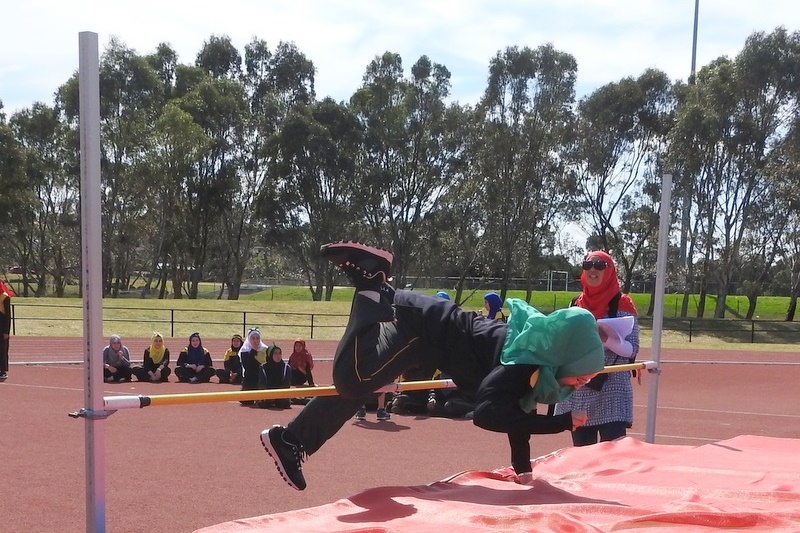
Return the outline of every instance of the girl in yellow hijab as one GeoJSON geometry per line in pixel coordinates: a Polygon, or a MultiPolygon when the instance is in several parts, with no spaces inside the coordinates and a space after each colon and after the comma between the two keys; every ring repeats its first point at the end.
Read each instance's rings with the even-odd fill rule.
{"type": "Polygon", "coordinates": [[[154,332],[151,338],[150,344],[145,350],[143,356],[143,362],[141,366],[132,367],[132,373],[137,377],[138,381],[163,382],[167,382],[171,372],[170,365],[170,354],[169,349],[165,347],[164,339],[160,332],[154,332]]]}

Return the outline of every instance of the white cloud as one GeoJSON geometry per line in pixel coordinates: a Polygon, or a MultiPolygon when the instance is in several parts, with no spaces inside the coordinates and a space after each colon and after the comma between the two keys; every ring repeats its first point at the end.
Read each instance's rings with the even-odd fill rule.
{"type": "MultiPolygon", "coordinates": [[[[279,3],[260,0],[230,0],[223,2],[172,0],[128,2],[101,2],[94,0],[29,0],[25,2],[9,2],[3,9],[4,28],[0,35],[0,97],[9,113],[38,101],[52,102],[52,94],[77,68],[79,31],[97,32],[102,50],[113,35],[141,54],[153,52],[160,41],[170,43],[183,63],[192,63],[201,46],[211,35],[228,35],[240,50],[254,37],[265,40],[272,49],[281,41],[292,41],[317,66],[317,96],[346,100],[359,85],[368,62],[385,51],[400,53],[407,68],[423,54],[444,65],[452,72],[453,98],[473,104],[485,87],[489,59],[509,45],[536,47],[550,41],[558,49],[572,54],[578,61],[578,96],[626,76],[637,76],[650,66],[663,70],[674,79],[685,79],[690,71],[694,0],[467,0],[463,1],[311,0],[279,3]]],[[[721,55],[735,55],[754,31],[771,31],[781,24],[791,31],[800,30],[800,11],[795,0],[701,0],[697,58],[698,68],[721,55]]]]}

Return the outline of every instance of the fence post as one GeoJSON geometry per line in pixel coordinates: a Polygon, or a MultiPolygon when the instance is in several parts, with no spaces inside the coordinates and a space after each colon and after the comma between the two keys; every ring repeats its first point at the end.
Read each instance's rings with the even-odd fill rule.
{"type": "Polygon", "coordinates": [[[170,337],[174,338],[175,334],[174,333],[174,317],[175,309],[171,307],[170,312],[170,318],[171,330],[170,337]]]}
{"type": "Polygon", "coordinates": [[[247,331],[247,321],[246,317],[247,313],[246,311],[243,311],[242,333],[243,337],[246,335],[247,331]]]}
{"type": "Polygon", "coordinates": [[[314,322],[315,316],[312,312],[311,317],[310,335],[310,339],[313,339],[314,337],[314,322]]]}
{"type": "Polygon", "coordinates": [[[692,330],[693,322],[690,318],[689,323],[689,341],[691,344],[692,338],[692,330]]]}
{"type": "Polygon", "coordinates": [[[751,343],[754,343],[755,341],[755,320],[751,320],[751,343]]]}

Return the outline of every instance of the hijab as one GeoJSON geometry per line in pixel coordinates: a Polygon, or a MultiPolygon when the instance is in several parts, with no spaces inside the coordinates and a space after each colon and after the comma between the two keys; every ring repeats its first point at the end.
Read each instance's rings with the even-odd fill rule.
{"type": "Polygon", "coordinates": [[[231,345],[229,349],[227,349],[223,357],[223,361],[227,361],[229,359],[233,356],[238,354],[244,343],[242,336],[238,334],[234,334],[231,339],[231,345]],[[234,341],[238,339],[239,346],[234,346],[234,341]]]}
{"type": "Polygon", "coordinates": [[[189,336],[189,343],[187,347],[187,364],[203,365],[206,363],[205,358],[205,350],[202,345],[202,341],[199,333],[195,332],[189,336]],[[191,341],[195,337],[199,340],[199,344],[196,348],[192,346],[191,341]]]}
{"type": "Polygon", "coordinates": [[[276,362],[273,358],[273,355],[276,350],[280,350],[282,355],[282,351],[280,347],[274,344],[267,348],[266,355],[266,361],[264,364],[264,371],[268,387],[273,388],[282,384],[286,371],[286,364],[282,358],[276,362]]]}
{"type": "Polygon", "coordinates": [[[502,304],[503,303],[501,297],[497,293],[493,292],[489,292],[484,296],[484,300],[489,304],[488,318],[493,319],[497,318],[497,314],[501,312],[502,304]]]}
{"type": "Polygon", "coordinates": [[[4,295],[8,297],[9,299],[15,296],[16,296],[13,290],[1,280],[0,281],[0,295],[4,295]]]}
{"type": "Polygon", "coordinates": [[[571,307],[557,310],[547,316],[520,299],[510,298],[505,303],[511,310],[507,334],[501,354],[501,365],[530,364],[539,365],[539,376],[532,388],[520,401],[520,406],[527,412],[531,412],[537,403],[554,404],[567,398],[576,389],[558,384],[559,378],[580,376],[597,372],[604,368],[604,350],[598,333],[596,321],[590,312],[579,307],[571,307]]]}
{"type": "MultiPolygon", "coordinates": [[[[575,305],[589,310],[595,318],[602,318],[608,314],[609,302],[620,292],[620,288],[617,271],[614,261],[608,253],[601,251],[592,251],[586,255],[586,260],[595,259],[602,259],[607,265],[604,271],[603,279],[600,285],[593,287],[587,283],[587,271],[583,270],[580,278],[583,289],[581,294],[575,301],[575,305]]],[[[636,309],[631,299],[625,295],[620,299],[618,309],[636,314],[636,309]]]]}
{"type": "Polygon", "coordinates": [[[164,357],[165,351],[165,347],[163,342],[163,338],[162,334],[158,332],[154,332],[151,338],[151,342],[149,348],[149,354],[151,359],[153,363],[157,365],[161,363],[164,357]],[[157,349],[154,342],[156,338],[161,338],[162,342],[161,346],[157,349]]]}
{"type": "Polygon", "coordinates": [[[255,359],[261,364],[267,363],[267,347],[261,338],[261,331],[257,328],[253,328],[248,331],[247,337],[239,352],[241,354],[249,353],[252,349],[256,351],[255,359]],[[259,338],[258,344],[254,347],[251,337],[253,333],[257,333],[259,338]]]}

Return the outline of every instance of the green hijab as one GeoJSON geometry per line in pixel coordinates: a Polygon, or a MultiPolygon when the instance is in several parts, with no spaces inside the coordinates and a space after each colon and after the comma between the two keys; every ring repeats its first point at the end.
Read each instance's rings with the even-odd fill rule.
{"type": "Polygon", "coordinates": [[[570,307],[545,315],[522,300],[510,297],[505,304],[512,311],[508,323],[508,331],[501,354],[501,363],[505,365],[524,364],[540,365],[539,376],[532,388],[520,401],[520,406],[527,412],[534,411],[536,403],[553,404],[564,400],[576,389],[558,384],[559,378],[580,376],[597,372],[604,368],[604,351],[598,332],[595,318],[588,310],[578,307],[570,307]]]}

